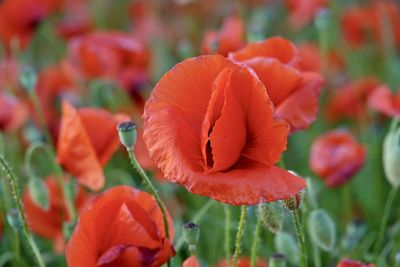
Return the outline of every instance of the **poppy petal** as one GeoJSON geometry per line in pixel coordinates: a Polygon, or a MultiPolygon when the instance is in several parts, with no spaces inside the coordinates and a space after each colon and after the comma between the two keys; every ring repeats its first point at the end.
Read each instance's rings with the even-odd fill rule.
{"type": "Polygon", "coordinates": [[[383,85],[375,89],[371,94],[368,99],[368,103],[369,107],[388,116],[399,116],[400,114],[400,110],[395,107],[394,104],[394,98],[390,90],[387,86],[383,85]]]}

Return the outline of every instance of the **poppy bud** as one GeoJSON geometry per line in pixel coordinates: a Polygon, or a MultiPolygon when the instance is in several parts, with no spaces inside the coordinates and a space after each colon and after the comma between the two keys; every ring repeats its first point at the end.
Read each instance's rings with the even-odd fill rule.
{"type": "Polygon", "coordinates": [[[281,229],[283,218],[283,210],[281,206],[276,202],[272,202],[270,203],[264,203],[259,205],[258,214],[259,215],[262,222],[272,233],[276,233],[281,229]]]}
{"type": "Polygon", "coordinates": [[[291,235],[285,232],[279,231],[275,236],[275,241],[274,239],[276,249],[278,252],[286,256],[286,257],[291,264],[296,265],[299,263],[300,257],[300,252],[297,243],[291,235]]]}
{"type": "Polygon", "coordinates": [[[192,222],[186,223],[188,224],[183,225],[183,234],[185,242],[187,243],[189,247],[189,251],[195,251],[196,246],[199,240],[200,232],[200,226],[192,222]]]}
{"type": "Polygon", "coordinates": [[[299,207],[302,201],[303,196],[303,192],[302,191],[298,193],[294,196],[294,197],[286,199],[285,198],[282,202],[284,207],[289,210],[292,211],[297,210],[299,207]]]}
{"type": "Polygon", "coordinates": [[[274,254],[270,257],[268,266],[271,267],[286,267],[286,260],[284,255],[282,254],[277,253],[275,254],[274,254]]]}
{"type": "Polygon", "coordinates": [[[395,256],[396,267],[400,267],[400,252],[397,252],[395,256]]]}
{"type": "Polygon", "coordinates": [[[356,247],[361,241],[367,231],[367,228],[364,222],[360,219],[356,219],[346,226],[345,234],[341,242],[341,245],[344,250],[350,250],[356,247]]]}
{"type": "Polygon", "coordinates": [[[19,78],[21,86],[29,92],[31,92],[30,93],[34,91],[37,83],[37,76],[35,71],[32,67],[26,66],[24,66],[21,70],[21,72],[19,78]]]}
{"type": "Polygon", "coordinates": [[[11,208],[7,213],[7,221],[8,223],[13,229],[18,230],[22,225],[22,221],[19,214],[18,210],[14,208],[11,208]]]}
{"type": "Polygon", "coordinates": [[[44,183],[42,179],[39,178],[34,176],[34,177],[30,178],[28,184],[29,192],[31,196],[34,203],[38,206],[42,208],[43,210],[48,211],[50,207],[50,201],[49,192],[47,187],[44,183]]]}
{"type": "Polygon", "coordinates": [[[336,239],[336,232],[335,225],[333,221],[329,215],[322,209],[312,211],[309,215],[308,224],[308,230],[311,237],[312,241],[322,249],[326,251],[331,251],[334,247],[336,239]]]}
{"type": "Polygon", "coordinates": [[[136,126],[137,125],[129,121],[128,121],[120,123],[117,127],[117,128],[119,135],[120,140],[127,150],[132,150],[137,138],[136,126]]]}
{"type": "Polygon", "coordinates": [[[400,184],[400,147],[399,143],[400,133],[400,129],[398,126],[398,121],[394,121],[390,131],[389,131],[384,140],[383,147],[383,161],[384,171],[387,178],[390,184],[394,187],[398,187],[400,184]]]}

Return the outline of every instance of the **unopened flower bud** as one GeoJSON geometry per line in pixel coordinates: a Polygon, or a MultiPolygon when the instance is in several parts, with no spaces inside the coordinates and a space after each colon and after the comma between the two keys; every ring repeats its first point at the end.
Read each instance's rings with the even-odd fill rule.
{"type": "Polygon", "coordinates": [[[37,83],[37,76],[35,71],[32,67],[26,66],[24,66],[21,70],[20,75],[19,77],[21,86],[30,93],[34,91],[37,83]]]}
{"type": "Polygon", "coordinates": [[[336,240],[336,229],[335,225],[333,221],[326,211],[322,209],[318,209],[311,212],[309,216],[308,223],[308,229],[310,236],[312,240],[317,246],[326,251],[330,251],[334,248],[336,240]]]}
{"type": "Polygon", "coordinates": [[[117,128],[119,135],[120,140],[127,150],[132,150],[137,138],[136,124],[133,123],[129,121],[128,121],[120,123],[117,127],[117,128]]]}
{"type": "Polygon", "coordinates": [[[341,245],[344,250],[350,250],[358,246],[361,241],[365,235],[367,231],[367,228],[363,220],[359,219],[356,219],[349,223],[346,227],[345,233],[342,240],[341,241],[341,245]]]}
{"type": "Polygon", "coordinates": [[[19,214],[17,209],[13,208],[9,210],[8,209],[7,216],[7,221],[8,223],[13,229],[18,230],[22,225],[22,221],[19,214]]]}
{"type": "Polygon", "coordinates": [[[277,251],[285,256],[291,264],[296,265],[296,267],[299,262],[300,258],[300,253],[299,248],[296,241],[295,240],[291,235],[285,232],[278,232],[275,236],[275,246],[277,251]]]}
{"type": "Polygon", "coordinates": [[[29,179],[28,186],[30,195],[32,199],[35,204],[43,209],[43,210],[48,211],[50,207],[50,198],[48,189],[43,180],[37,177],[33,177],[29,179]]]}
{"type": "Polygon", "coordinates": [[[271,267],[286,267],[286,259],[284,255],[282,254],[277,253],[275,254],[274,254],[270,257],[268,266],[271,267]]]}
{"type": "Polygon", "coordinates": [[[264,226],[268,228],[272,233],[276,233],[281,229],[283,218],[283,211],[282,207],[277,203],[279,202],[272,202],[270,203],[264,203],[259,205],[258,212],[258,216],[260,216],[260,218],[264,226]]]}
{"type": "Polygon", "coordinates": [[[394,127],[391,127],[391,129],[386,136],[383,143],[383,161],[384,171],[387,178],[390,184],[394,187],[398,187],[400,184],[400,141],[399,143],[400,135],[400,127],[398,127],[398,122],[394,121],[394,127]]]}
{"type": "Polygon", "coordinates": [[[200,226],[192,222],[186,223],[188,224],[183,225],[183,233],[184,239],[187,244],[189,248],[189,251],[194,251],[199,240],[200,232],[200,226]]]}

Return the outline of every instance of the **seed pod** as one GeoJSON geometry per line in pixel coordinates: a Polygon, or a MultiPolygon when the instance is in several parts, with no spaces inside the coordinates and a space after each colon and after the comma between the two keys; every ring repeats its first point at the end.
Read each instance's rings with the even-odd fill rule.
{"type": "Polygon", "coordinates": [[[308,228],[309,234],[313,242],[317,245],[322,249],[326,251],[330,251],[334,248],[336,239],[336,234],[335,225],[333,221],[329,215],[323,209],[319,209],[311,212],[309,216],[308,223],[308,228]]]}
{"type": "Polygon", "coordinates": [[[119,135],[120,140],[127,150],[132,150],[137,138],[136,124],[133,123],[129,121],[128,121],[120,123],[117,127],[117,128],[119,135]]]}
{"type": "Polygon", "coordinates": [[[296,241],[295,240],[291,235],[285,232],[279,231],[275,236],[275,246],[277,251],[285,256],[291,264],[296,265],[296,267],[299,262],[300,258],[300,253],[299,248],[296,241]]]}
{"type": "Polygon", "coordinates": [[[385,175],[389,182],[393,187],[398,187],[400,184],[400,145],[399,141],[400,135],[400,128],[396,126],[398,126],[398,122],[394,121],[391,129],[386,136],[383,143],[383,163],[385,175]]]}
{"type": "Polygon", "coordinates": [[[48,211],[50,207],[50,198],[48,189],[43,180],[37,177],[31,177],[29,180],[28,186],[30,195],[33,201],[36,205],[40,207],[44,210],[48,211]]]}
{"type": "Polygon", "coordinates": [[[282,254],[277,253],[275,254],[274,254],[270,257],[268,266],[271,267],[286,267],[286,259],[284,255],[282,254]]]}
{"type": "Polygon", "coordinates": [[[184,239],[188,246],[190,251],[195,251],[197,243],[198,243],[200,234],[200,226],[192,222],[190,222],[183,225],[183,233],[184,239]]]}
{"type": "Polygon", "coordinates": [[[269,229],[272,233],[277,233],[281,228],[283,219],[283,215],[284,215],[282,207],[280,206],[278,202],[273,202],[269,203],[264,203],[259,205],[258,212],[258,216],[260,216],[260,218],[264,226],[269,229]]]}

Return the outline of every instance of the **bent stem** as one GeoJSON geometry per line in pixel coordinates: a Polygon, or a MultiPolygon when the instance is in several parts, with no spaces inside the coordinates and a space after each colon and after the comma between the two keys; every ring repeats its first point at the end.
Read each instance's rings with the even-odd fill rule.
{"type": "Polygon", "coordinates": [[[301,226],[297,209],[292,211],[291,211],[293,222],[295,229],[298,241],[301,251],[301,259],[302,267],[307,267],[307,255],[304,238],[302,231],[302,227],[301,226]]]}
{"type": "Polygon", "coordinates": [[[231,223],[230,225],[231,219],[231,215],[230,206],[228,205],[224,205],[225,219],[225,238],[224,243],[225,255],[225,259],[227,263],[230,261],[231,253],[231,249],[230,242],[231,244],[230,237],[230,231],[231,223]]]}
{"type": "MultiPolygon", "coordinates": [[[[251,250],[251,257],[250,266],[252,267],[256,267],[257,252],[258,248],[259,241],[259,237],[261,222],[261,217],[258,212],[257,215],[258,213],[257,219],[256,226],[254,234],[254,237],[251,250]]],[[[260,210],[260,205],[258,207],[260,210]]]]}
{"type": "Polygon", "coordinates": [[[380,228],[377,239],[375,245],[373,255],[375,259],[377,257],[384,238],[385,233],[390,213],[398,188],[399,187],[393,187],[390,192],[387,200],[385,206],[380,228]]]}
{"type": "Polygon", "coordinates": [[[241,241],[243,236],[245,223],[246,221],[247,210],[247,206],[246,205],[242,205],[241,208],[240,218],[238,227],[237,236],[236,234],[235,249],[233,259],[233,266],[236,267],[238,266],[238,262],[239,256],[241,252],[241,241]]]}
{"type": "Polygon", "coordinates": [[[5,173],[10,187],[12,196],[16,205],[20,218],[22,222],[22,229],[26,237],[39,266],[41,267],[45,267],[45,265],[39,250],[28,227],[27,221],[24,212],[22,202],[20,196],[16,177],[12,171],[8,164],[2,155],[0,155],[0,163],[1,167],[5,173]]]}
{"type": "Polygon", "coordinates": [[[159,195],[158,192],[151,181],[138,162],[132,150],[133,149],[127,149],[128,154],[130,159],[130,162],[132,166],[135,170],[141,177],[145,183],[148,187],[151,193],[155,199],[158,205],[161,210],[165,229],[168,240],[170,236],[169,231],[169,226],[167,218],[166,208],[159,195]]]}

